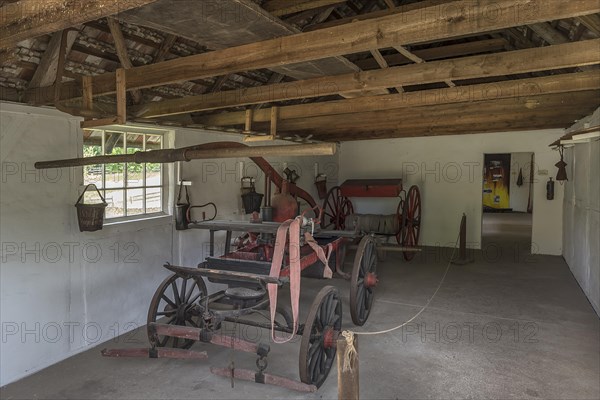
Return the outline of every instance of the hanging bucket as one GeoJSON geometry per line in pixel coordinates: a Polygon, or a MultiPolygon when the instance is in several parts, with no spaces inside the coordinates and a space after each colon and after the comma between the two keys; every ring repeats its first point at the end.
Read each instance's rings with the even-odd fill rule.
{"type": "Polygon", "coordinates": [[[176,226],[176,230],[184,230],[188,229],[188,225],[189,221],[187,216],[190,205],[190,201],[189,192],[187,186],[185,186],[185,191],[186,195],[185,202],[181,201],[182,190],[184,186],[182,181],[179,186],[179,190],[178,194],[177,203],[175,207],[176,226]]]}
{"type": "Polygon", "coordinates": [[[90,232],[101,230],[103,226],[104,215],[107,204],[105,200],[97,188],[95,184],[88,184],[78,199],[75,205],[77,212],[79,228],[81,232],[85,231],[90,232]],[[90,204],[81,203],[86,192],[90,187],[94,188],[102,201],[102,203],[90,204]]]}
{"type": "Polygon", "coordinates": [[[326,198],[327,194],[327,180],[326,175],[322,174],[319,174],[315,179],[315,184],[317,188],[319,199],[323,200],[324,199],[326,198]]]}
{"type": "Polygon", "coordinates": [[[261,204],[262,204],[263,194],[257,193],[253,187],[250,192],[241,195],[244,209],[246,214],[250,214],[254,212],[260,212],[261,204]]]}

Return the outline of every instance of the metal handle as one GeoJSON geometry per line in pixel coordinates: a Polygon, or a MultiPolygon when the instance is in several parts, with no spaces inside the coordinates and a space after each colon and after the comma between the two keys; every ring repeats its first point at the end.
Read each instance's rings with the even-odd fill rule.
{"type": "Polygon", "coordinates": [[[79,197],[76,203],[76,205],[81,203],[81,201],[85,194],[88,189],[93,186],[94,188],[97,192],[102,201],[102,203],[106,203],[105,199],[103,197],[98,189],[95,184],[88,184],[85,188],[81,195],[79,197]]]}

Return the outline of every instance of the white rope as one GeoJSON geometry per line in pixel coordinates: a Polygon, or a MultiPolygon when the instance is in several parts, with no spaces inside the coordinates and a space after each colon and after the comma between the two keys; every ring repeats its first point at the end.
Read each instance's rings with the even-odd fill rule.
{"type": "Polygon", "coordinates": [[[454,258],[460,236],[460,232],[455,243],[450,261],[449,261],[444,274],[437,288],[426,304],[422,307],[420,311],[411,318],[405,322],[395,327],[386,330],[371,332],[361,332],[349,331],[353,334],[360,335],[373,335],[384,334],[392,332],[402,328],[414,320],[425,311],[436,296],[443,284],[449,271],[451,265],[454,258]]]}
{"type": "Polygon", "coordinates": [[[346,372],[354,369],[354,364],[353,360],[358,358],[357,352],[354,343],[354,334],[350,331],[343,331],[342,334],[346,340],[347,345],[344,356],[343,360],[342,371],[346,372]]]}

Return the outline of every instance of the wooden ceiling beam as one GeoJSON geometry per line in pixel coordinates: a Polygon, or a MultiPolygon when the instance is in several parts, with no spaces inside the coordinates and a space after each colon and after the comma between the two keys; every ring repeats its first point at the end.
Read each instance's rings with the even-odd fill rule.
{"type": "Polygon", "coordinates": [[[15,46],[20,41],[55,32],[87,22],[152,3],[157,0],[88,0],[84,1],[78,0],[22,0],[17,2],[3,5],[0,9],[0,30],[2,34],[0,38],[0,50],[15,46]]]}
{"type": "Polygon", "coordinates": [[[381,70],[365,71],[359,73],[330,76],[243,89],[146,104],[132,111],[136,116],[146,118],[246,105],[337,94],[348,92],[365,91],[400,86],[442,82],[447,79],[459,80],[498,76],[588,65],[600,63],[597,50],[600,45],[600,39],[596,39],[566,44],[487,55],[474,56],[448,60],[394,67],[381,70]]]}
{"type": "MultiPolygon", "coordinates": [[[[360,112],[342,115],[332,115],[279,121],[279,131],[295,131],[311,129],[334,130],[352,130],[376,127],[392,126],[402,123],[424,124],[438,120],[443,121],[454,118],[466,121],[470,118],[484,122],[495,118],[504,119],[516,112],[541,111],[546,110],[558,113],[562,110],[571,107],[581,109],[582,105],[588,102],[591,109],[597,107],[598,90],[591,90],[581,92],[526,96],[515,98],[484,100],[467,103],[437,105],[407,108],[395,110],[360,112]]],[[[260,123],[253,126],[261,127],[267,123],[260,123]]]]}
{"type": "MultiPolygon", "coordinates": [[[[446,39],[463,35],[472,35],[525,24],[531,24],[561,18],[575,17],[600,12],[600,3],[595,0],[579,0],[575,2],[567,2],[560,0],[530,0],[524,4],[508,0],[481,0],[474,11],[472,0],[456,1],[447,14],[440,15],[436,8],[416,10],[358,22],[329,29],[326,33],[317,31],[296,34],[244,45],[133,68],[126,72],[128,90],[144,88],[244,71],[297,63],[391,46],[446,39]],[[493,8],[496,18],[489,18],[489,8],[493,8]]],[[[94,77],[94,95],[102,95],[115,93],[115,73],[107,73],[94,77]]],[[[77,90],[76,86],[64,89],[71,95],[77,90]]],[[[43,94],[38,94],[37,98],[43,98],[43,94]]]]}
{"type": "MultiPolygon", "coordinates": [[[[567,120],[571,122],[588,114],[594,110],[594,106],[585,102],[598,93],[589,93],[576,97],[569,97],[573,104],[561,104],[559,99],[540,101],[541,105],[532,109],[524,107],[524,103],[512,104],[504,102],[504,104],[495,104],[491,102],[469,105],[460,110],[436,107],[425,107],[417,112],[418,116],[407,113],[403,113],[401,118],[394,118],[384,122],[380,121],[372,121],[372,123],[340,127],[332,125],[327,126],[319,125],[303,126],[299,125],[294,129],[280,129],[280,135],[309,134],[322,136],[326,135],[363,134],[367,135],[373,132],[396,130],[404,128],[409,129],[421,129],[436,126],[444,126],[449,128],[454,126],[480,124],[494,124],[512,121],[526,120],[530,118],[545,118],[551,120],[567,120]]],[[[263,129],[262,125],[254,129],[263,129]]]]}
{"type": "MultiPolygon", "coordinates": [[[[279,120],[284,120],[329,115],[349,114],[357,112],[398,109],[434,105],[460,103],[466,103],[490,99],[516,98],[529,95],[539,95],[600,89],[600,74],[591,70],[587,72],[555,75],[535,78],[514,80],[485,84],[481,84],[387,95],[363,97],[325,102],[295,105],[280,107],[279,112],[279,120]]],[[[227,126],[242,125],[245,120],[245,112],[229,112],[196,118],[199,123],[212,126],[227,126]]],[[[252,122],[268,122],[270,117],[269,110],[262,110],[254,113],[252,122]]]]}
{"type": "MultiPolygon", "coordinates": [[[[443,125],[420,127],[409,127],[400,129],[376,131],[371,131],[344,133],[330,135],[315,133],[310,133],[314,139],[323,141],[336,142],[363,140],[392,139],[435,136],[475,134],[496,132],[529,131],[545,129],[567,128],[572,125],[574,117],[551,118],[543,117],[514,120],[508,120],[499,122],[478,124],[462,124],[458,123],[451,126],[443,125]]],[[[304,137],[309,136],[304,132],[299,133],[304,137]]]]}

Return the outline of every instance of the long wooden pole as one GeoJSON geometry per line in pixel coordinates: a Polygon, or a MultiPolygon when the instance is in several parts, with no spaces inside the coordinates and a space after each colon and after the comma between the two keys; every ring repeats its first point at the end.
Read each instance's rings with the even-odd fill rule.
{"type": "Polygon", "coordinates": [[[261,146],[233,148],[226,147],[211,149],[204,149],[194,146],[185,148],[158,150],[139,152],[133,154],[113,155],[39,162],[35,163],[35,169],[59,168],[114,163],[166,163],[199,159],[237,158],[246,157],[256,157],[271,156],[275,157],[288,156],[321,156],[334,155],[337,149],[335,143],[318,143],[318,144],[261,146]]]}

